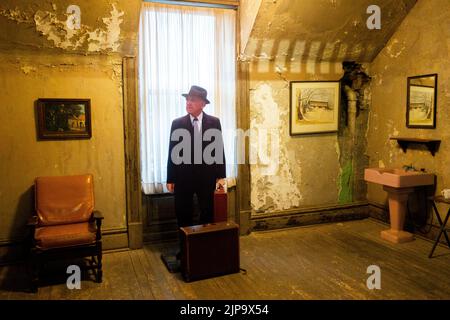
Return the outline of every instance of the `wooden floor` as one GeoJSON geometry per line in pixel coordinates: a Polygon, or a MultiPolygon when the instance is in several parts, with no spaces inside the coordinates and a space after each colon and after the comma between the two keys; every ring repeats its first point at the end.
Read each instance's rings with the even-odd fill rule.
{"type": "Polygon", "coordinates": [[[184,282],[178,273],[169,273],[161,261],[160,252],[167,250],[168,245],[147,245],[141,250],[116,252],[104,254],[104,283],[98,284],[89,279],[83,280],[81,290],[68,290],[63,277],[52,284],[41,287],[38,294],[26,293],[27,281],[23,266],[17,265],[0,268],[0,299],[450,299],[450,249],[439,245],[433,259],[427,257],[433,243],[419,238],[410,243],[395,245],[380,239],[379,232],[387,227],[371,219],[255,233],[240,238],[241,252],[241,267],[247,269],[247,274],[235,274],[189,283],[184,282]],[[366,287],[367,269],[372,264],[381,268],[381,290],[370,290],[366,287]]]}

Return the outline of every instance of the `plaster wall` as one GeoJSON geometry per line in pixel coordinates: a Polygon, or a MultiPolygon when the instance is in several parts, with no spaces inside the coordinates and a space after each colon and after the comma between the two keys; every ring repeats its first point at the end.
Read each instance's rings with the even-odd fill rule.
{"type": "Polygon", "coordinates": [[[251,203],[254,216],[271,214],[297,208],[313,206],[328,206],[364,200],[366,191],[362,182],[361,173],[367,159],[363,156],[355,156],[365,148],[365,138],[358,138],[366,132],[367,112],[362,112],[357,120],[357,144],[349,147],[350,138],[347,125],[340,123],[338,132],[289,136],[289,81],[314,81],[339,80],[343,74],[341,63],[292,62],[284,65],[279,61],[261,61],[250,64],[250,110],[251,148],[258,148],[262,154],[255,158],[250,167],[251,177],[251,203]],[[261,135],[269,137],[266,142],[259,141],[261,135]],[[348,166],[349,156],[353,152],[353,159],[348,166]],[[271,148],[273,140],[278,147],[271,148]],[[346,193],[350,197],[343,197],[346,193]]]}
{"type": "MultiPolygon", "coordinates": [[[[377,1],[382,13],[382,29],[370,30],[366,27],[367,7],[374,3],[370,1],[323,0],[315,1],[262,0],[247,43],[239,58],[250,63],[250,128],[255,132],[263,130],[277,132],[278,158],[251,164],[251,202],[253,215],[269,215],[311,206],[318,207],[352,203],[366,200],[366,185],[363,178],[364,169],[368,164],[366,136],[370,102],[370,88],[365,90],[363,105],[356,118],[354,136],[349,132],[349,128],[341,114],[338,132],[293,136],[289,136],[289,81],[328,80],[337,81],[343,77],[342,62],[348,60],[363,61],[366,72],[370,75],[370,63],[385,45],[397,27],[415,4],[417,0],[388,1],[377,1]]],[[[241,8],[241,16],[248,17],[255,15],[243,2],[241,8]]],[[[254,134],[251,140],[254,145],[258,145],[254,134]]],[[[268,154],[270,145],[261,152],[268,154]]]]}
{"type": "Polygon", "coordinates": [[[20,241],[25,233],[25,223],[33,210],[33,180],[38,176],[92,173],[94,177],[96,208],[105,215],[104,230],[126,230],[126,218],[123,109],[122,60],[124,55],[134,55],[136,51],[140,1],[76,1],[11,1],[5,0],[0,5],[0,80],[3,121],[0,127],[0,175],[2,179],[0,186],[0,242],[20,241]],[[37,141],[35,101],[39,98],[91,98],[92,128],[92,138],[88,140],[37,141]],[[68,28],[66,8],[72,4],[78,5],[81,10],[80,30],[68,28]]]}
{"type": "MultiPolygon", "coordinates": [[[[412,165],[417,168],[423,168],[437,175],[436,191],[439,193],[442,189],[450,187],[450,173],[449,169],[450,147],[448,142],[450,135],[450,8],[447,0],[431,0],[427,1],[419,1],[404,20],[386,46],[371,64],[372,86],[372,103],[369,126],[367,133],[368,145],[368,155],[370,159],[370,167],[401,167],[405,165],[412,165]],[[415,129],[406,127],[407,77],[432,73],[438,73],[436,129],[415,129]],[[400,136],[422,138],[434,138],[443,140],[439,149],[434,158],[425,147],[418,146],[404,153],[398,146],[396,141],[388,140],[392,136],[400,136]]],[[[380,185],[368,184],[368,201],[382,204],[386,204],[387,196],[380,185]]],[[[441,207],[441,213],[447,212],[441,207]]]]}

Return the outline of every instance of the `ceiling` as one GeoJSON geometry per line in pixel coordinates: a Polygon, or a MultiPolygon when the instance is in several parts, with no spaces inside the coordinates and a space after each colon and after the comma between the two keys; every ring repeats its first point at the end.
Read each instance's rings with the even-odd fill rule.
{"type": "MultiPolygon", "coordinates": [[[[262,0],[247,39],[242,40],[246,42],[242,47],[241,58],[245,60],[263,60],[284,59],[292,61],[319,61],[338,62],[348,60],[355,60],[361,62],[371,62],[385,45],[407,14],[418,0],[273,0],[262,0]],[[365,23],[372,14],[366,12],[370,5],[376,5],[380,7],[381,15],[381,29],[370,30],[365,23]]],[[[242,9],[241,18],[251,14],[242,9]]]]}

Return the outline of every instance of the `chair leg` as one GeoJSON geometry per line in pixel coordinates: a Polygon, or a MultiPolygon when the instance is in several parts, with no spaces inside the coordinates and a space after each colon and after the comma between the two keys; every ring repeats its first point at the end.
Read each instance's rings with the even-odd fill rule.
{"type": "Polygon", "coordinates": [[[443,228],[442,226],[441,228],[437,238],[434,243],[431,251],[428,257],[431,258],[432,258],[434,252],[436,247],[438,244],[440,240],[441,236],[443,232],[442,230],[443,228]]]}
{"type": "Polygon", "coordinates": [[[102,244],[100,241],[97,246],[98,247],[97,262],[97,281],[98,283],[102,283],[102,277],[103,273],[102,268],[102,244]]]}
{"type": "MultiPolygon", "coordinates": [[[[450,208],[448,211],[446,216],[444,220],[445,220],[444,222],[441,220],[439,212],[437,209],[437,208],[433,201],[433,207],[436,214],[436,217],[438,221],[440,226],[444,225],[445,226],[447,221],[450,214],[450,208]]],[[[446,231],[444,231],[444,235],[448,245],[450,248],[450,240],[448,236],[446,231]]]]}
{"type": "MultiPolygon", "coordinates": [[[[440,240],[442,234],[444,234],[447,240],[448,240],[448,236],[446,232],[446,225],[448,220],[450,216],[450,209],[443,222],[441,221],[439,217],[438,218],[439,221],[441,225],[439,233],[437,238],[435,241],[431,251],[429,255],[429,258],[432,258],[434,251],[440,240]]],[[[449,246],[450,248],[450,243],[449,246]]]]}

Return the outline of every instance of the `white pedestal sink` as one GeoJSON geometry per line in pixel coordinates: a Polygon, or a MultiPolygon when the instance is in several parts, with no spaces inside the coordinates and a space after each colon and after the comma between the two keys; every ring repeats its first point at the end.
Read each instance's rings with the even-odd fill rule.
{"type": "Polygon", "coordinates": [[[413,235],[403,230],[407,206],[408,195],[414,191],[414,187],[434,184],[435,178],[434,174],[415,171],[406,171],[402,169],[374,168],[366,168],[364,176],[365,181],[383,185],[383,189],[388,192],[389,209],[390,217],[391,229],[382,231],[380,236],[384,239],[396,243],[408,242],[413,240],[413,235]]]}

